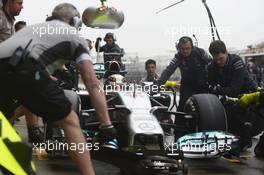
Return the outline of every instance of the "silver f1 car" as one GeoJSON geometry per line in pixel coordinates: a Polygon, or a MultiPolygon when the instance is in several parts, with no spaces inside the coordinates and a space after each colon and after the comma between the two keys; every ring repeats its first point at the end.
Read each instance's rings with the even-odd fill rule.
{"type": "MultiPolygon", "coordinates": [[[[184,158],[216,158],[238,147],[238,143],[239,139],[234,135],[227,133],[227,124],[225,110],[218,98],[210,94],[198,94],[191,97],[186,104],[186,113],[177,112],[174,107],[178,98],[175,92],[161,92],[155,95],[149,95],[145,90],[153,87],[144,88],[144,86],[133,84],[126,84],[124,77],[118,74],[114,74],[108,78],[109,82],[105,81],[105,91],[110,115],[118,133],[118,140],[120,149],[112,152],[117,161],[110,160],[111,163],[115,162],[119,166],[130,159],[137,160],[138,164],[134,169],[136,174],[153,174],[163,172],[175,172],[181,169],[185,175],[187,172],[187,167],[182,160],[184,158]]],[[[80,116],[83,128],[97,130],[99,124],[96,119],[94,109],[90,107],[90,102],[83,103],[85,99],[81,96],[82,104],[82,108],[80,116]]],[[[80,90],[77,94],[83,94],[80,90]]],[[[94,153],[95,157],[99,154],[94,153]]]]}
{"type": "MultiPolygon", "coordinates": [[[[153,86],[149,86],[136,84],[127,84],[123,75],[117,74],[112,74],[104,82],[104,88],[106,96],[109,113],[116,130],[117,128],[119,149],[115,150],[103,148],[92,151],[93,158],[116,165],[126,174],[145,174],[174,173],[181,170],[186,175],[188,171],[187,165],[183,162],[183,158],[216,158],[238,147],[238,143],[239,139],[234,135],[227,133],[227,124],[225,110],[218,98],[210,94],[198,94],[190,97],[185,106],[187,113],[177,112],[175,109],[178,99],[176,92],[164,91],[154,95],[150,95],[152,91],[153,86]]],[[[95,111],[92,107],[88,93],[83,86],[77,92],[69,91],[64,92],[71,100],[75,111],[79,114],[81,126],[84,131],[87,141],[93,143],[97,141],[99,122],[96,117],[95,111]]],[[[55,142],[64,141],[63,132],[59,137],[54,135],[49,138],[55,142]]],[[[52,155],[56,154],[53,150],[52,155]]]]}

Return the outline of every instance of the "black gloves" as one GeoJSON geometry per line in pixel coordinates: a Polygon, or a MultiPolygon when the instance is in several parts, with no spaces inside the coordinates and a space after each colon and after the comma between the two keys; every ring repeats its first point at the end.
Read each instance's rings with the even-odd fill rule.
{"type": "Polygon", "coordinates": [[[223,95],[223,88],[219,85],[213,86],[215,85],[209,85],[209,93],[217,95],[223,95]]]}

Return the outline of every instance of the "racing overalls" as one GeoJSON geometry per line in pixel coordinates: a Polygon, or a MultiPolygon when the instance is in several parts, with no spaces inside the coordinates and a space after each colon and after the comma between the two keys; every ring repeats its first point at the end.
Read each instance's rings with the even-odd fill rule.
{"type": "MultiPolygon", "coordinates": [[[[107,54],[108,53],[117,53],[121,55],[119,56],[114,57],[116,60],[117,61],[121,63],[122,63],[121,58],[123,55],[123,50],[115,43],[111,44],[113,45],[108,45],[106,44],[101,47],[98,50],[98,43],[96,43],[95,46],[97,52],[102,52],[107,54]]],[[[104,56],[104,63],[106,63],[108,61],[112,61],[113,57],[112,59],[112,56],[104,56]]]]}
{"type": "MultiPolygon", "coordinates": [[[[220,69],[214,61],[209,65],[208,70],[208,80],[211,87],[214,87],[213,93],[217,95],[226,95],[230,97],[237,97],[242,94],[256,91],[257,87],[256,83],[251,78],[245,65],[242,59],[237,55],[232,54],[228,54],[227,61],[224,67],[220,69]]],[[[228,127],[229,132],[241,136],[240,144],[242,150],[246,146],[251,146],[251,133],[253,133],[251,124],[253,115],[252,111],[239,108],[236,104],[228,103],[224,104],[226,111],[227,115],[228,127]]]]}
{"type": "Polygon", "coordinates": [[[178,67],[179,67],[181,74],[180,100],[179,102],[178,111],[184,111],[184,107],[186,102],[189,97],[195,94],[202,93],[206,93],[208,89],[207,76],[207,68],[212,59],[203,49],[196,47],[194,47],[189,57],[184,57],[179,53],[175,55],[175,56],[167,67],[162,73],[160,77],[157,82],[160,85],[164,84],[175,71],[178,67]]]}
{"type": "Polygon", "coordinates": [[[215,90],[214,94],[221,95],[226,95],[230,97],[238,97],[238,95],[242,94],[256,91],[257,85],[251,78],[243,61],[238,55],[230,54],[228,54],[228,56],[226,64],[222,69],[217,66],[215,62],[213,62],[209,65],[208,70],[208,80],[210,85],[213,86],[218,86],[215,90]]]}

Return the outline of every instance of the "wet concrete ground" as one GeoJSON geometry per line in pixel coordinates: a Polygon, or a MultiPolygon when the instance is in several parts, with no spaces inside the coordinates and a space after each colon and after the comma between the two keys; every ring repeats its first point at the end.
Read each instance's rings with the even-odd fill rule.
{"type": "MultiPolygon", "coordinates": [[[[187,159],[185,161],[189,166],[189,174],[192,175],[264,175],[264,159],[255,158],[254,154],[253,149],[259,138],[254,138],[253,142],[254,144],[252,148],[248,150],[247,155],[248,158],[241,161],[241,163],[232,163],[222,158],[216,159],[199,159],[195,160],[187,159]]],[[[41,160],[34,156],[35,161],[38,175],[79,175],[76,165],[69,159],[41,160]]],[[[93,160],[94,167],[97,175],[121,175],[119,168],[113,166],[109,164],[102,162],[93,160]]],[[[26,127],[23,120],[16,125],[16,129],[22,137],[22,138],[27,139],[26,127]]]]}

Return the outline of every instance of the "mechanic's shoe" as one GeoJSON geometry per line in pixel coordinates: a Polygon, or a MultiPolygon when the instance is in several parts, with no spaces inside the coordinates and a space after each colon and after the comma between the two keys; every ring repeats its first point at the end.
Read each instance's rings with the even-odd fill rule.
{"type": "Polygon", "coordinates": [[[243,135],[241,136],[240,145],[240,150],[243,151],[247,149],[248,148],[252,147],[252,139],[251,135],[252,125],[250,122],[245,122],[243,128],[243,135]]]}
{"type": "Polygon", "coordinates": [[[108,125],[106,126],[100,126],[99,129],[99,136],[98,134],[99,138],[98,137],[99,141],[100,142],[102,147],[105,147],[113,149],[118,149],[117,134],[115,129],[113,125],[108,125]]]}
{"type": "Polygon", "coordinates": [[[119,148],[118,144],[117,139],[113,139],[113,140],[106,142],[102,144],[102,147],[113,149],[118,149],[119,148]]]}
{"type": "Polygon", "coordinates": [[[259,141],[256,146],[254,150],[255,154],[257,157],[261,157],[264,158],[264,132],[260,137],[259,141]]]}
{"type": "Polygon", "coordinates": [[[39,127],[29,127],[28,130],[28,141],[31,143],[43,143],[44,141],[44,135],[40,129],[39,127]]]}
{"type": "Polygon", "coordinates": [[[94,139],[98,134],[98,132],[94,132],[87,130],[83,129],[82,132],[84,136],[87,143],[91,143],[95,140],[94,139]]]}
{"type": "Polygon", "coordinates": [[[240,163],[240,161],[238,157],[236,156],[234,156],[230,154],[226,154],[222,156],[223,159],[229,162],[234,163],[240,163]]]}

